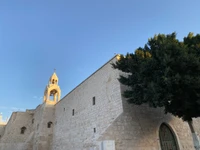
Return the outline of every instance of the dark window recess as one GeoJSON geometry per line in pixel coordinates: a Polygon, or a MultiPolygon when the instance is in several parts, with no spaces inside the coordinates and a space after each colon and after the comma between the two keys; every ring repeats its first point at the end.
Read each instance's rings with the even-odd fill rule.
{"type": "Polygon", "coordinates": [[[32,119],[32,125],[34,123],[34,119],[32,119]]]}
{"type": "Polygon", "coordinates": [[[93,97],[93,105],[95,105],[95,97],[93,97]]]}
{"type": "Polygon", "coordinates": [[[74,108],[72,111],[72,116],[74,116],[75,112],[74,108]]]}
{"type": "Polygon", "coordinates": [[[94,128],[94,133],[96,133],[96,128],[94,128]]]}
{"type": "Polygon", "coordinates": [[[21,134],[24,134],[26,129],[26,127],[22,127],[21,130],[21,134]]]}
{"type": "Polygon", "coordinates": [[[48,128],[52,128],[51,127],[53,123],[52,122],[48,122],[47,125],[48,128]]]}
{"type": "Polygon", "coordinates": [[[65,107],[64,110],[65,112],[65,107]]]}

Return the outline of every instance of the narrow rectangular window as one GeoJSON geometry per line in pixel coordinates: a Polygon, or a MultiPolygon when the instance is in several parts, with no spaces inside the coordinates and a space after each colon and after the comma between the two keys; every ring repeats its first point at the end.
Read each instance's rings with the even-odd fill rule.
{"type": "Polygon", "coordinates": [[[94,128],[94,133],[96,133],[96,128],[94,128]]]}
{"type": "Polygon", "coordinates": [[[93,105],[95,105],[95,97],[93,97],[93,105]]]}
{"type": "Polygon", "coordinates": [[[75,112],[73,108],[72,113],[72,115],[73,117],[75,112]]]}

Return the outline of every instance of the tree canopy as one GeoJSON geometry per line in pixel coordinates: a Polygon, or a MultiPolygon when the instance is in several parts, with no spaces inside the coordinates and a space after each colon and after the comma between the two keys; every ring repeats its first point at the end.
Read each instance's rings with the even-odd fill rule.
{"type": "Polygon", "coordinates": [[[129,102],[139,105],[146,103],[151,107],[164,107],[166,113],[170,113],[181,118],[186,121],[192,121],[192,118],[200,116],[200,34],[195,35],[192,33],[190,33],[181,41],[176,38],[176,33],[172,33],[167,35],[161,34],[156,35],[148,40],[144,47],[140,47],[136,49],[134,53],[128,53],[125,55],[120,55],[120,59],[114,64],[112,64],[115,69],[118,69],[128,74],[125,76],[120,76],[119,80],[121,83],[130,87],[123,94],[124,97],[128,99],[129,102]]]}

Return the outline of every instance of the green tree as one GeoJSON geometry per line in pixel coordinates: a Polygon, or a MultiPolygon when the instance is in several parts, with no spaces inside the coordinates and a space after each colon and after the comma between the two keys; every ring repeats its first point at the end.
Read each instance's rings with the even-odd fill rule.
{"type": "Polygon", "coordinates": [[[168,35],[160,34],[156,35],[148,40],[147,44],[144,45],[144,47],[140,47],[133,53],[128,53],[125,55],[120,55],[120,59],[114,64],[112,64],[114,68],[126,73],[126,76],[120,76],[119,80],[121,83],[130,87],[123,94],[124,97],[127,98],[129,103],[133,103],[139,105],[146,103],[151,107],[164,107],[165,113],[170,113],[188,122],[189,126],[191,130],[194,144],[195,148],[198,150],[200,149],[199,141],[193,127],[193,123],[192,119],[200,116],[200,34],[194,35],[190,32],[187,37],[184,37],[183,41],[179,41],[176,37],[176,32],[168,35]]]}

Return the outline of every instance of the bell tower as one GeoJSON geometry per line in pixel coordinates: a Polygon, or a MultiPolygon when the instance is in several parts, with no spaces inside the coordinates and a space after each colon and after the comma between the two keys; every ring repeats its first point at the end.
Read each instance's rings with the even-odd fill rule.
{"type": "Polygon", "coordinates": [[[60,87],[58,85],[58,78],[55,72],[55,69],[54,72],[50,78],[49,81],[48,85],[46,87],[44,92],[44,96],[43,101],[48,104],[54,105],[55,104],[60,100],[61,92],[60,87]]]}

